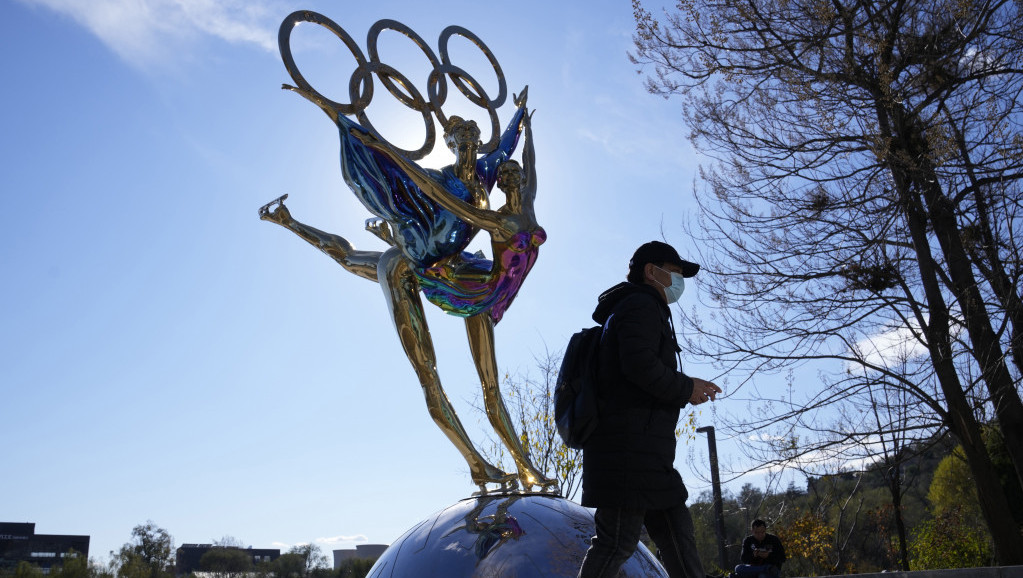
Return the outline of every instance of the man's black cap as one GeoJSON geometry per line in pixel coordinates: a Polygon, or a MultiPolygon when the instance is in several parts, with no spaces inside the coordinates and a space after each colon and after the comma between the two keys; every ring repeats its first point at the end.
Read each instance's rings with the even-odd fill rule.
{"type": "Polygon", "coordinates": [[[640,246],[634,254],[629,264],[629,272],[640,270],[648,263],[660,264],[669,263],[680,267],[684,278],[694,277],[700,269],[700,265],[683,260],[672,246],[659,241],[651,241],[640,246]]]}

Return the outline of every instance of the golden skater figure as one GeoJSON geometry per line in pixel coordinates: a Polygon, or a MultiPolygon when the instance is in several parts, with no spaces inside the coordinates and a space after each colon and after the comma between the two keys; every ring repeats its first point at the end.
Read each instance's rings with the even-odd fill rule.
{"type": "MultiPolygon", "coordinates": [[[[466,198],[383,142],[367,132],[353,128],[350,134],[364,145],[389,158],[430,199],[474,229],[484,229],[491,233],[494,262],[461,251],[427,265],[408,258],[398,245],[383,252],[357,250],[346,240],[296,221],[280,199],[260,209],[260,217],[288,228],[356,275],[381,283],[400,341],[422,385],[431,417],[468,462],[473,483],[485,493],[487,483],[501,484],[502,489],[511,489],[517,477],[524,489],[553,487],[556,482],[547,478],[532,465],[514,429],[499,388],[493,328],[510,304],[533,264],[546,235],[536,221],[533,206],[536,188],[533,146],[529,115],[523,115],[524,141],[523,168],[513,161],[506,161],[498,168],[496,182],[506,196],[507,203],[497,211],[480,207],[478,194],[486,195],[477,175],[476,155],[480,133],[474,122],[451,117],[445,131],[445,140],[456,154],[454,173],[474,194],[466,198]],[[436,357],[419,292],[451,314],[464,317],[471,352],[482,384],[486,411],[490,422],[517,465],[518,474],[507,474],[486,461],[473,445],[444,392],[436,365],[436,357]]],[[[395,236],[390,221],[379,221],[369,226],[376,235],[394,245],[395,236]]]]}

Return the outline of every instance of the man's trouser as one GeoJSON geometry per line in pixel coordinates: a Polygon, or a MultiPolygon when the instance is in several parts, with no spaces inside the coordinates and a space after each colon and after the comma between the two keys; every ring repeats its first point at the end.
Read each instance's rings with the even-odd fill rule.
{"type": "Polygon", "coordinates": [[[656,510],[641,510],[617,508],[597,508],[595,515],[596,533],[587,552],[578,576],[580,578],[613,578],[621,567],[637,549],[642,528],[646,526],[648,534],[657,546],[663,564],[672,578],[705,578],[705,573],[697,553],[693,522],[689,511],[684,502],[671,508],[656,510]]]}

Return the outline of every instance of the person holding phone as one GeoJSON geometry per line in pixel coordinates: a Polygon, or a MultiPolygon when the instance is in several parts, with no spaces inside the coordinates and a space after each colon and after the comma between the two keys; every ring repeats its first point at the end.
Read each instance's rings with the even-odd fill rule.
{"type": "Polygon", "coordinates": [[[733,575],[737,578],[777,578],[780,574],[780,569],[786,558],[781,540],[775,535],[767,533],[765,520],[757,519],[752,522],[751,527],[752,534],[746,537],[743,542],[740,559],[742,563],[735,567],[733,575]]]}

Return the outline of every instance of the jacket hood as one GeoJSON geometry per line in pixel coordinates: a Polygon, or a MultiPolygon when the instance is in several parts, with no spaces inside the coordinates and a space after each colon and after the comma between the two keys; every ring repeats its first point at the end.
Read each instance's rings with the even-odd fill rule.
{"type": "Polygon", "coordinates": [[[618,303],[630,296],[639,293],[644,293],[653,297],[666,313],[670,315],[670,310],[656,289],[648,285],[638,284],[630,282],[622,282],[605,291],[599,296],[597,305],[592,315],[592,319],[599,324],[603,325],[618,303]]]}

